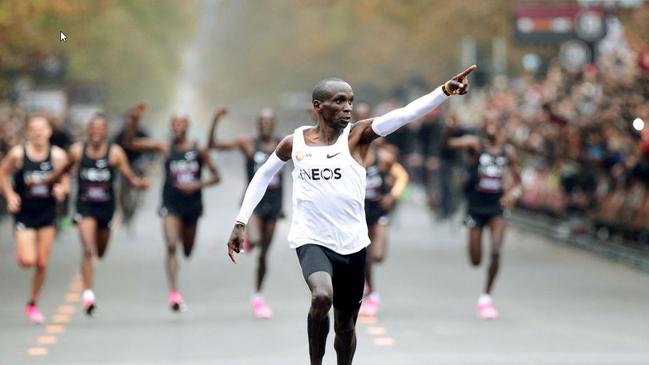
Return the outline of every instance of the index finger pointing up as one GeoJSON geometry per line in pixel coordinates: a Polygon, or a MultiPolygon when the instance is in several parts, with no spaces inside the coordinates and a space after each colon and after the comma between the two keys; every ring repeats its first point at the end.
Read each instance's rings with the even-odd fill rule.
{"type": "Polygon", "coordinates": [[[462,78],[466,77],[467,76],[475,70],[477,69],[477,65],[474,64],[466,69],[466,70],[459,74],[458,75],[457,77],[462,78]]]}

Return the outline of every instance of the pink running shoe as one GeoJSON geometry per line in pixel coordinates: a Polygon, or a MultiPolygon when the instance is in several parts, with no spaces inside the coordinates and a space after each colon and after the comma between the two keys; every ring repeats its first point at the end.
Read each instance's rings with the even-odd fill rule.
{"type": "Polygon", "coordinates": [[[44,317],[40,310],[39,310],[37,306],[33,305],[28,305],[25,310],[26,313],[30,321],[35,324],[42,324],[44,321],[44,317]]]}
{"type": "Polygon", "coordinates": [[[172,311],[179,313],[185,312],[187,309],[187,307],[180,293],[176,291],[173,291],[168,293],[168,301],[170,305],[172,311]]]}
{"type": "Polygon", "coordinates": [[[376,294],[372,293],[365,298],[362,303],[359,312],[359,316],[370,317],[374,317],[378,315],[378,311],[380,306],[380,297],[376,294]]]}
{"type": "Polygon", "coordinates": [[[95,295],[93,291],[89,289],[86,289],[82,294],[82,303],[85,313],[88,317],[93,317],[96,310],[95,297],[95,295]]]}
{"type": "Polygon", "coordinates": [[[251,304],[255,318],[260,319],[271,319],[273,313],[271,309],[267,304],[263,298],[264,297],[259,297],[251,299],[251,304]]]}
{"type": "Polygon", "coordinates": [[[482,318],[486,320],[490,320],[497,319],[498,317],[498,313],[496,309],[494,308],[493,303],[490,299],[485,301],[480,301],[477,306],[479,314],[482,318]]]}

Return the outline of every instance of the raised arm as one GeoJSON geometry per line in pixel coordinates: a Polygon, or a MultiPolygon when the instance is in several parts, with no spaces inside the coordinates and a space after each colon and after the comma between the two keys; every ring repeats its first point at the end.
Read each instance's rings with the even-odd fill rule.
{"type": "Polygon", "coordinates": [[[119,171],[123,178],[125,178],[130,187],[144,190],[149,187],[149,182],[144,178],[137,177],[132,171],[129,164],[126,154],[120,146],[116,145],[112,145],[109,154],[110,154],[109,158],[111,162],[119,171]]]}
{"type": "Polygon", "coordinates": [[[480,148],[480,141],[478,137],[473,135],[466,135],[458,137],[450,137],[451,132],[449,129],[445,129],[442,136],[442,146],[450,149],[457,150],[461,150],[478,151],[480,148]]]}
{"type": "Polygon", "coordinates": [[[236,139],[231,141],[217,141],[216,133],[218,124],[223,116],[227,114],[227,110],[224,108],[220,108],[215,111],[212,121],[208,136],[207,147],[208,149],[227,150],[238,148],[241,148],[240,141],[236,139]]]}
{"type": "Polygon", "coordinates": [[[238,215],[228,243],[228,254],[233,263],[237,263],[233,254],[240,253],[242,244],[245,234],[245,228],[252,213],[263,197],[270,182],[274,175],[278,173],[289,159],[291,159],[293,140],[293,136],[289,135],[280,142],[275,151],[257,171],[248,186],[238,215]]]}
{"type": "Polygon", "coordinates": [[[378,117],[361,121],[355,124],[350,135],[350,146],[353,150],[353,154],[356,159],[363,162],[368,150],[368,145],[375,139],[379,137],[385,137],[407,124],[418,120],[436,108],[451,96],[456,95],[463,95],[467,93],[469,89],[468,77],[478,66],[473,65],[468,68],[431,92],[413,101],[404,107],[397,109],[378,117]]]}
{"type": "Polygon", "coordinates": [[[124,148],[131,150],[149,152],[157,152],[162,154],[166,154],[166,144],[153,138],[138,138],[137,135],[140,120],[146,109],[146,104],[142,103],[138,103],[132,110],[127,122],[127,127],[124,142],[124,148]]]}
{"type": "Polygon", "coordinates": [[[11,177],[18,169],[21,164],[22,166],[23,154],[22,146],[14,146],[7,154],[0,164],[0,188],[6,200],[7,206],[7,210],[11,213],[16,213],[20,211],[21,201],[19,196],[15,191],[11,181],[11,177]]]}

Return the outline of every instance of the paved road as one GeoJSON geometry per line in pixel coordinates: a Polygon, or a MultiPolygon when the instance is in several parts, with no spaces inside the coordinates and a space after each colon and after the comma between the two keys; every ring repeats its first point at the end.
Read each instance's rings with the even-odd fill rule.
{"type": "MultiPolygon", "coordinates": [[[[87,319],[79,312],[77,266],[81,254],[74,230],[61,233],[51,260],[50,276],[40,305],[48,318],[48,326],[30,326],[22,313],[29,276],[15,265],[10,221],[0,222],[0,365],[27,364],[96,365],[306,364],[306,313],[309,297],[293,251],[286,247],[287,223],[281,224],[271,256],[271,268],[266,297],[276,313],[271,321],[254,321],[247,301],[253,283],[253,257],[243,257],[235,267],[227,262],[224,245],[242,188],[243,169],[234,169],[222,185],[207,192],[208,207],[200,228],[197,249],[192,259],[181,263],[181,288],[191,310],[179,316],[167,310],[163,264],[163,248],[158,220],[154,214],[158,193],[157,187],[147,194],[146,203],[131,232],[122,228],[115,235],[106,259],[98,265],[96,288],[99,310],[95,319],[87,319]]],[[[421,207],[413,202],[403,204],[394,220],[391,236],[390,256],[377,275],[384,306],[378,320],[361,322],[356,364],[649,364],[649,276],[578,250],[559,245],[523,231],[513,230],[507,239],[503,270],[494,296],[502,318],[491,323],[478,320],[474,305],[483,282],[484,270],[469,269],[465,255],[464,230],[457,224],[435,224],[421,207]]],[[[221,165],[242,166],[237,155],[225,155],[218,158],[221,165]]],[[[331,337],[326,364],[335,364],[331,337]]]]}

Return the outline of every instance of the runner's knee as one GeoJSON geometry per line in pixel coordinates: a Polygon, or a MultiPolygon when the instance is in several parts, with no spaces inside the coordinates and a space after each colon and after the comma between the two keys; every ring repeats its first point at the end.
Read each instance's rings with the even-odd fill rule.
{"type": "Polygon", "coordinates": [[[344,319],[337,318],[334,324],[334,328],[335,332],[338,336],[349,336],[354,334],[355,328],[354,322],[352,316],[345,316],[344,319]]]}
{"type": "Polygon", "coordinates": [[[176,254],[176,245],[172,245],[170,244],[166,246],[167,248],[167,254],[170,256],[175,256],[176,254]]]}
{"type": "Polygon", "coordinates": [[[325,313],[329,311],[332,305],[332,294],[324,290],[316,290],[312,294],[312,299],[311,306],[319,312],[325,312],[325,313]]]}
{"type": "Polygon", "coordinates": [[[39,271],[45,271],[47,267],[48,261],[47,259],[38,259],[36,263],[36,269],[39,271]]]}
{"type": "Polygon", "coordinates": [[[34,258],[24,258],[18,257],[17,260],[18,263],[21,268],[29,268],[33,267],[36,263],[36,259],[34,258]]]}
{"type": "Polygon", "coordinates": [[[87,247],[83,247],[82,252],[83,258],[89,260],[93,258],[93,251],[91,248],[87,247]]]}
{"type": "Polygon", "coordinates": [[[500,252],[492,252],[491,255],[491,262],[492,264],[496,264],[499,263],[500,259],[500,252]]]}

